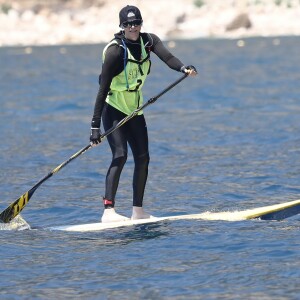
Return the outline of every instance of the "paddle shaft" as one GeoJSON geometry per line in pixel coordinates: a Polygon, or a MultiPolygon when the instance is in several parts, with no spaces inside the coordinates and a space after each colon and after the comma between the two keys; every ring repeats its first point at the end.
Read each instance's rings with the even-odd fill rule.
{"type": "MultiPolygon", "coordinates": [[[[23,209],[30,199],[38,187],[72,161],[76,158],[84,153],[92,147],[91,143],[77,152],[50,172],[44,177],[35,184],[30,190],[25,193],[19,198],[9,205],[0,215],[0,222],[7,223],[14,219],[23,209]]],[[[178,84],[189,75],[185,74],[184,75],[171,84],[157,95],[149,99],[146,103],[134,110],[131,114],[127,116],[114,126],[108,130],[100,136],[101,141],[113,132],[135,116],[142,110],[154,102],[163,95],[178,84]]]]}

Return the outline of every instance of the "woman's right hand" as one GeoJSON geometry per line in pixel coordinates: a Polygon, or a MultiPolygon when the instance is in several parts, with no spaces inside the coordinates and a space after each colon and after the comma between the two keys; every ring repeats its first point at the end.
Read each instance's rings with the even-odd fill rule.
{"type": "Polygon", "coordinates": [[[93,147],[94,146],[98,144],[101,143],[101,133],[100,128],[91,128],[90,139],[90,143],[93,147]]]}

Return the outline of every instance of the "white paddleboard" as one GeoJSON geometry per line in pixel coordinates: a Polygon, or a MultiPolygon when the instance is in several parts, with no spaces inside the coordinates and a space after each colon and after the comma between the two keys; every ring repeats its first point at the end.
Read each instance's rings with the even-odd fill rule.
{"type": "Polygon", "coordinates": [[[207,220],[239,221],[259,218],[267,220],[281,220],[300,213],[300,200],[296,200],[280,204],[251,209],[242,211],[224,212],[206,212],[198,214],[192,214],[161,217],[155,217],[147,219],[143,219],[106,223],[95,223],[76,225],[68,225],[52,227],[47,229],[53,230],[81,232],[99,231],[109,229],[130,226],[154,223],[171,220],[188,220],[190,219],[207,220]]]}

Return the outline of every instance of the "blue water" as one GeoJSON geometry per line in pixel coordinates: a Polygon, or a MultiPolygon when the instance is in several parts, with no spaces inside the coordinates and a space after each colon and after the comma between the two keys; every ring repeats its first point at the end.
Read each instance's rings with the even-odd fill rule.
{"type": "MultiPolygon", "coordinates": [[[[242,221],[238,222],[183,220],[158,224],[88,233],[66,233],[47,230],[50,226],[96,222],[100,220],[106,170],[110,162],[109,145],[105,142],[81,156],[39,187],[21,214],[34,230],[1,230],[0,299],[300,299],[300,268],[299,215],[282,221],[242,221]]],[[[149,129],[151,162],[144,203],[146,210],[157,216],[208,211],[233,211],[280,203],[297,199],[300,193],[300,105],[300,81],[299,38],[286,38],[277,39],[261,38],[246,39],[244,47],[237,47],[237,40],[207,40],[177,41],[176,48],[171,50],[187,64],[195,64],[200,76],[186,79],[145,111],[149,129]]],[[[0,48],[0,121],[1,211],[59,164],[88,144],[90,122],[97,89],[97,78],[101,65],[100,59],[103,45],[20,48],[0,48]]],[[[144,96],[148,100],[182,75],[168,69],[153,56],[152,72],[144,88],[144,96]]],[[[131,215],[131,183],[133,163],[130,157],[122,175],[118,193],[117,210],[122,214],[131,215]]]]}

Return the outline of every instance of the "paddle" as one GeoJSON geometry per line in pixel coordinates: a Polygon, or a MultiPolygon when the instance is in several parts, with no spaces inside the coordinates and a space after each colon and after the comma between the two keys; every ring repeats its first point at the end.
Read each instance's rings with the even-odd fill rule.
{"type": "MultiPolygon", "coordinates": [[[[91,148],[92,146],[89,144],[70,157],[69,159],[62,163],[50,172],[33,186],[30,190],[25,193],[19,198],[9,205],[0,215],[0,222],[7,223],[14,219],[23,209],[29,201],[32,196],[38,187],[47,180],[76,158],[91,148]]],[[[185,74],[178,79],[153,98],[151,98],[144,104],[135,110],[129,115],[127,116],[114,126],[101,135],[101,141],[107,136],[124,124],[129,120],[138,114],[138,113],[149,105],[153,103],[159,98],[175,86],[189,75],[185,74]]]]}

